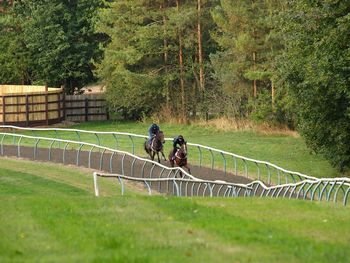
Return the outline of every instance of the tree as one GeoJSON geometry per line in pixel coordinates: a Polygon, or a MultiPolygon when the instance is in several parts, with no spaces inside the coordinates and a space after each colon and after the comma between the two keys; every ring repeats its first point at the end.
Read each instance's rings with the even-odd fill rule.
{"type": "Polygon", "coordinates": [[[28,50],[25,44],[24,36],[20,21],[17,18],[16,13],[13,8],[13,1],[2,1],[0,4],[0,32],[1,36],[0,41],[0,83],[15,84],[25,84],[30,83],[29,61],[30,59],[28,50]]]}
{"type": "Polygon", "coordinates": [[[279,26],[285,40],[285,49],[279,61],[279,78],[296,103],[298,116],[298,129],[304,137],[308,146],[316,152],[322,153],[336,167],[342,170],[350,167],[350,62],[349,58],[350,50],[350,18],[349,14],[350,6],[350,1],[307,1],[298,0],[290,2],[287,10],[280,15],[279,26]]]}
{"type": "Polygon", "coordinates": [[[107,87],[107,98],[112,109],[122,112],[125,116],[133,118],[138,118],[142,116],[158,109],[164,100],[164,95],[162,87],[162,78],[159,73],[165,68],[164,63],[164,35],[158,33],[164,30],[162,23],[165,15],[158,11],[162,2],[153,1],[152,3],[143,0],[133,1],[128,0],[111,2],[106,8],[101,9],[99,13],[99,22],[96,27],[97,32],[105,34],[109,36],[109,40],[106,44],[104,50],[104,57],[101,63],[97,67],[99,76],[107,87]]]}
{"type": "MultiPolygon", "coordinates": [[[[206,53],[209,48],[202,48],[201,64],[199,61],[198,31],[197,27],[200,18],[197,14],[197,4],[192,1],[178,0],[159,0],[155,1],[143,0],[135,1],[112,1],[108,6],[100,11],[97,32],[108,35],[109,39],[104,48],[104,59],[98,66],[99,77],[107,84],[107,93],[114,108],[124,112],[128,112],[136,117],[146,113],[159,112],[166,105],[175,116],[186,122],[190,111],[195,112],[199,99],[200,84],[197,80],[199,75],[204,79],[204,71],[205,59],[208,59],[210,52],[206,53]],[[116,93],[129,95],[118,98],[116,93]],[[141,102],[136,105],[126,99],[141,102]]],[[[205,31],[201,30],[201,38],[205,44],[209,43],[209,27],[205,31]]],[[[209,12],[201,12],[202,20],[210,16],[209,12]]]]}
{"type": "MultiPolygon", "coordinates": [[[[233,117],[247,117],[252,109],[250,109],[248,101],[252,98],[257,99],[260,93],[273,88],[272,84],[275,52],[280,49],[279,39],[274,39],[273,29],[271,25],[271,21],[274,12],[278,11],[282,5],[281,1],[271,0],[239,0],[234,2],[227,0],[221,0],[221,5],[216,7],[212,13],[214,20],[218,27],[218,30],[213,32],[212,36],[217,42],[221,49],[216,54],[212,54],[211,58],[217,79],[221,84],[225,95],[232,98],[231,104],[237,105],[235,109],[229,114],[233,117]]],[[[271,102],[269,106],[272,109],[271,102]]]]}
{"type": "Polygon", "coordinates": [[[93,1],[89,0],[75,0],[71,1],[51,0],[29,0],[25,1],[15,1],[13,5],[6,6],[5,15],[1,15],[0,29],[4,36],[0,41],[1,54],[0,59],[2,61],[0,78],[5,82],[14,84],[25,83],[38,83],[56,86],[65,85],[67,92],[72,92],[75,87],[81,88],[84,84],[94,81],[92,59],[98,59],[101,54],[98,48],[100,40],[100,35],[94,33],[93,26],[95,13],[98,7],[102,5],[102,0],[93,1]],[[14,72],[13,76],[9,77],[10,71],[14,72]]]}

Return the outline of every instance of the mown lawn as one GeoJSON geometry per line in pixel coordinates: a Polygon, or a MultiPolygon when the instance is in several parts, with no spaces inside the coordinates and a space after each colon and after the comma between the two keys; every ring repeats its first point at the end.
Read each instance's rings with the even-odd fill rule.
{"type": "Polygon", "coordinates": [[[216,198],[180,198],[165,196],[148,196],[131,186],[127,187],[127,196],[121,196],[116,182],[105,179],[100,180],[101,198],[94,197],[91,171],[85,169],[52,164],[0,158],[0,262],[189,262],[345,262],[349,260],[350,230],[350,209],[339,204],[327,203],[313,203],[306,201],[263,198],[230,199],[216,198]]]}

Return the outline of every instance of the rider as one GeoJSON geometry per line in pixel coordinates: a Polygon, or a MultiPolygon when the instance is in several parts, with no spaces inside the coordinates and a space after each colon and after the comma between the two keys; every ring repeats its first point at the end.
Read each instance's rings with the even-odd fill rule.
{"type": "Polygon", "coordinates": [[[149,136],[148,141],[150,142],[153,137],[158,133],[160,129],[158,125],[154,123],[149,127],[148,132],[149,136]]]}
{"type": "Polygon", "coordinates": [[[173,141],[173,151],[172,158],[175,159],[175,155],[178,149],[177,145],[179,145],[180,148],[182,145],[187,143],[182,135],[178,135],[180,136],[175,137],[173,141]]]}

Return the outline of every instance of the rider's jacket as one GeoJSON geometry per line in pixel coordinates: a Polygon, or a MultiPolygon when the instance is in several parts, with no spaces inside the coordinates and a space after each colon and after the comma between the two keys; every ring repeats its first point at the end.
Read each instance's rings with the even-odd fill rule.
{"type": "Polygon", "coordinates": [[[177,145],[181,146],[182,145],[185,143],[186,143],[186,142],[183,137],[184,136],[178,135],[180,136],[175,137],[173,141],[173,148],[176,149],[177,145]]]}
{"type": "Polygon", "coordinates": [[[153,123],[149,128],[148,132],[149,136],[149,138],[151,138],[158,133],[160,129],[158,125],[153,123]]]}

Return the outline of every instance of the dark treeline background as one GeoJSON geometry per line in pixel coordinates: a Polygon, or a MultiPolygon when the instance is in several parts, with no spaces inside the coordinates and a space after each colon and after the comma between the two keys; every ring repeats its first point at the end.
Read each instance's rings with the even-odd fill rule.
{"type": "Polygon", "coordinates": [[[304,137],[310,149],[325,155],[340,171],[350,166],[350,2],[339,0],[288,0],[132,0],[20,0],[8,1],[0,0],[0,84],[46,84],[54,86],[64,85],[68,93],[89,83],[98,81],[107,87],[107,97],[111,110],[127,118],[136,119],[156,113],[166,119],[172,117],[185,122],[195,118],[222,117],[233,119],[247,119],[285,125],[300,132],[304,137]]]}

